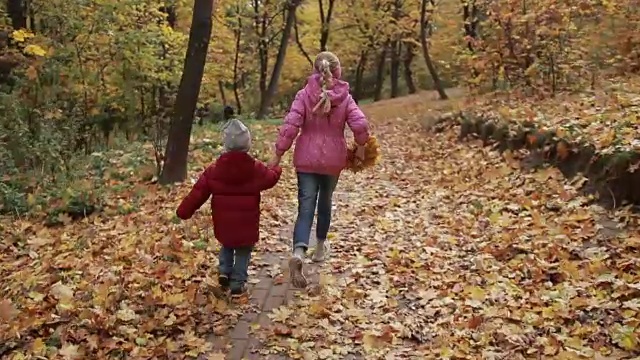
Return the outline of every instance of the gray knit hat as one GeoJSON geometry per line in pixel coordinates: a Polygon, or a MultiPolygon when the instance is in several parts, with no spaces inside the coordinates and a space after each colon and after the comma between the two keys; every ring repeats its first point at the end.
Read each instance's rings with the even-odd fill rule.
{"type": "Polygon", "coordinates": [[[223,133],[224,151],[243,151],[248,152],[251,146],[251,135],[249,130],[240,120],[234,119],[230,119],[223,127],[223,133]]]}

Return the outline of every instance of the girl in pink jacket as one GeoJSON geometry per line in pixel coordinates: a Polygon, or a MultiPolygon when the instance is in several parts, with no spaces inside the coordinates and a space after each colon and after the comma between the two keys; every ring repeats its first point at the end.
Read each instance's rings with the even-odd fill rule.
{"type": "Polygon", "coordinates": [[[293,255],[289,262],[292,284],[297,287],[306,287],[307,282],[302,269],[304,256],[308,248],[313,219],[317,204],[317,244],[312,260],[319,262],[324,260],[329,250],[327,238],[331,220],[332,196],[337,184],[340,173],[346,167],[348,154],[346,140],[344,136],[345,123],[351,129],[358,147],[356,154],[360,159],[364,159],[364,146],[369,138],[368,122],[349,92],[349,84],[341,79],[341,67],[338,57],[330,52],[322,52],[315,58],[313,74],[308,78],[306,86],[297,93],[289,111],[280,129],[275,149],[275,154],[269,165],[278,165],[283,154],[289,150],[295,139],[294,161],[298,183],[298,212],[293,235],[293,255]]]}

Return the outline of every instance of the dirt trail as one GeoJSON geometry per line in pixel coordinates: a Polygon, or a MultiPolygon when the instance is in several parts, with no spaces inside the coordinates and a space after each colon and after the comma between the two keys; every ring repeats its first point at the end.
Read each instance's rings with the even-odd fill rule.
{"type": "MultiPolygon", "coordinates": [[[[255,330],[252,336],[265,342],[258,352],[262,356],[277,353],[304,359],[391,358],[576,358],[576,353],[621,356],[632,354],[633,330],[624,320],[623,311],[632,311],[635,320],[639,316],[630,300],[623,304],[616,293],[624,290],[632,293],[640,264],[623,248],[638,245],[630,240],[638,229],[623,230],[619,237],[606,239],[595,223],[604,210],[590,205],[554,169],[529,174],[514,168],[499,155],[474,143],[459,143],[453,131],[436,134],[427,133],[422,124],[425,107],[446,110],[450,104],[426,100],[423,94],[364,106],[383,148],[383,160],[374,170],[359,174],[344,173],[339,183],[333,232],[331,260],[319,269],[318,286],[272,312],[273,323],[255,330]],[[612,277],[603,288],[601,274],[612,277]]],[[[291,177],[285,181],[291,192],[294,188],[291,177]]]]}

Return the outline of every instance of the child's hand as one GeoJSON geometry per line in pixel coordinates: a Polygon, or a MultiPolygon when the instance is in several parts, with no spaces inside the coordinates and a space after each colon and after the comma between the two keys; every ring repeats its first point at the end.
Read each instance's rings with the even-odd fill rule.
{"type": "Polygon", "coordinates": [[[281,160],[281,157],[276,155],[274,155],[269,161],[267,165],[268,165],[269,168],[273,168],[279,165],[281,160]]]}

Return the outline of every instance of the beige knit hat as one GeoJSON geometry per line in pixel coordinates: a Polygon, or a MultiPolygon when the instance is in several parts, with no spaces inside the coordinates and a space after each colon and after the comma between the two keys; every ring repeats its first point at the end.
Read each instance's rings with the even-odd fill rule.
{"type": "Polygon", "coordinates": [[[223,127],[223,134],[224,150],[225,152],[232,151],[241,151],[248,152],[251,146],[251,135],[249,130],[240,120],[234,119],[230,119],[223,127]]]}

